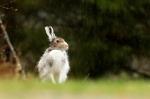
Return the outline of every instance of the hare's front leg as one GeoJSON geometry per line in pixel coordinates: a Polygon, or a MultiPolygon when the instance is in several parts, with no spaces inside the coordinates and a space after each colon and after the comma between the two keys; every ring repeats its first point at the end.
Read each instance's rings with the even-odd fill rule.
{"type": "Polygon", "coordinates": [[[65,73],[61,73],[59,74],[58,83],[62,83],[66,81],[67,77],[67,74],[65,73]]]}
{"type": "Polygon", "coordinates": [[[52,82],[52,83],[56,84],[56,82],[53,74],[51,72],[50,74],[50,78],[52,82]]]}

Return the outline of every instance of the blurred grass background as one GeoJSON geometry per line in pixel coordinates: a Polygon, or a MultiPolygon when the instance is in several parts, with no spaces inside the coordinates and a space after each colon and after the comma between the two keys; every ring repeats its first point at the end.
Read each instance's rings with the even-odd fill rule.
{"type": "Polygon", "coordinates": [[[0,80],[0,97],[5,97],[2,99],[34,99],[32,98],[41,99],[47,99],[51,98],[64,99],[86,98],[87,99],[93,98],[94,99],[105,99],[103,98],[110,99],[129,99],[133,98],[138,99],[148,99],[148,97],[150,97],[149,91],[150,93],[150,82],[145,79],[146,80],[140,79],[120,79],[102,78],[104,79],[94,80],[68,80],[66,83],[58,85],[47,82],[42,82],[37,79],[23,80],[11,79],[4,80],[0,80]]]}

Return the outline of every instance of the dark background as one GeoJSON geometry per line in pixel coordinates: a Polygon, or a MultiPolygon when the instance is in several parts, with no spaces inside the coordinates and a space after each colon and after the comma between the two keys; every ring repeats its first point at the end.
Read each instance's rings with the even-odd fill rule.
{"type": "MultiPolygon", "coordinates": [[[[54,29],[57,36],[63,37],[67,41],[70,46],[69,55],[71,69],[70,74],[73,77],[86,77],[95,78],[100,77],[106,75],[117,75],[123,72],[130,74],[135,73],[135,72],[141,75],[150,76],[150,64],[149,59],[150,51],[150,0],[13,0],[0,0],[0,14],[3,20],[9,34],[12,42],[18,54],[22,61],[22,63],[25,67],[26,72],[35,73],[35,67],[40,57],[49,44],[44,28],[45,25],[51,25],[54,29]]],[[[1,46],[3,46],[4,42],[1,35],[1,46]]]]}

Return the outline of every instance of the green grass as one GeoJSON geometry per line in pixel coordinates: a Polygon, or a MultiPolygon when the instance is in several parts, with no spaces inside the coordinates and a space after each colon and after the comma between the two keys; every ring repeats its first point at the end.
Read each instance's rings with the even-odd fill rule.
{"type": "Polygon", "coordinates": [[[130,92],[138,92],[143,93],[150,92],[150,81],[148,80],[119,80],[105,79],[99,80],[93,81],[95,80],[69,80],[65,83],[61,84],[53,84],[50,82],[42,82],[36,79],[28,80],[20,80],[13,79],[9,80],[0,80],[0,91],[8,91],[12,92],[17,91],[35,91],[42,90],[40,91],[49,90],[57,91],[58,90],[76,93],[77,92],[102,92],[115,93],[119,91],[130,92]]]}
{"type": "MultiPolygon", "coordinates": [[[[120,96],[120,95],[125,97],[126,96],[143,96],[142,98],[142,99],[146,99],[147,98],[143,98],[144,96],[146,97],[150,97],[150,80],[133,80],[127,79],[129,80],[117,79],[116,80],[110,79],[92,80],[68,80],[66,83],[62,84],[53,84],[49,82],[42,82],[36,79],[26,80],[17,80],[14,79],[10,80],[0,80],[0,93],[3,93],[2,95],[4,96],[10,95],[11,98],[10,99],[12,98],[12,96],[15,97],[12,99],[20,99],[15,96],[14,95],[11,96],[10,94],[15,93],[19,93],[17,94],[23,95],[23,93],[27,93],[30,94],[30,97],[33,95],[31,95],[33,92],[36,97],[37,95],[38,97],[39,93],[48,93],[45,95],[51,95],[53,92],[54,96],[57,96],[57,94],[65,94],[65,96],[68,96],[73,95],[73,96],[77,95],[96,96],[102,95],[107,96],[120,96]]],[[[27,97],[29,98],[22,98],[25,99],[32,99],[32,98],[27,97]]],[[[41,96],[43,94],[39,95],[41,96]]],[[[5,98],[8,99],[8,98],[9,97],[5,98]]],[[[41,99],[43,98],[38,98],[41,99]]],[[[46,97],[45,99],[47,99],[46,97]]],[[[127,97],[126,99],[128,99],[127,97]]],[[[1,97],[1,94],[0,95],[1,97]]]]}

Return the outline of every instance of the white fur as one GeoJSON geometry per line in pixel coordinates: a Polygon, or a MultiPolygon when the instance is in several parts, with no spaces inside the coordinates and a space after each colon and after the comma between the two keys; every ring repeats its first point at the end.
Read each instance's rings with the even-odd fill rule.
{"type": "Polygon", "coordinates": [[[57,83],[61,83],[63,82],[67,79],[67,75],[69,71],[70,68],[68,59],[67,52],[62,50],[54,50],[48,51],[48,49],[47,49],[41,58],[37,66],[39,73],[40,78],[43,80],[50,80],[54,83],[59,82],[57,83]]]}

